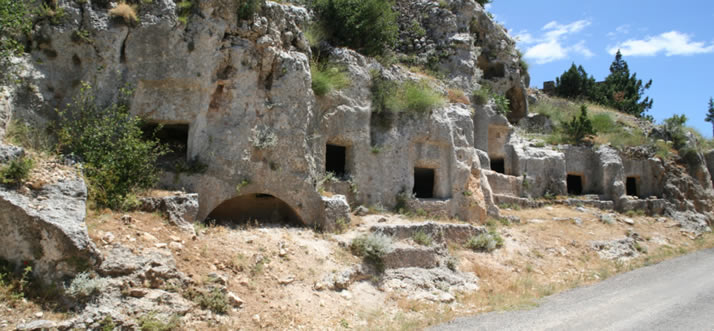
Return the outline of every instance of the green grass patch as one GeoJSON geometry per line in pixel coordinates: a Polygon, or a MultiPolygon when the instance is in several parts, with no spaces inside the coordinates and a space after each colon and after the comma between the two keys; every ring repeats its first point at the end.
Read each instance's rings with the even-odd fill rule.
{"type": "Polygon", "coordinates": [[[315,95],[319,96],[323,96],[334,90],[339,90],[350,85],[350,80],[343,68],[337,66],[317,63],[313,63],[311,66],[312,86],[315,95]]]}

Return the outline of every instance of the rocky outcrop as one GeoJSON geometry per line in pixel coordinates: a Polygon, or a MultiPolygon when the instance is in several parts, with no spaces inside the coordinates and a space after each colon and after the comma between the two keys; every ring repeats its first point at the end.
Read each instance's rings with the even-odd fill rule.
{"type": "Polygon", "coordinates": [[[187,194],[180,192],[178,194],[162,197],[147,197],[140,200],[141,204],[139,209],[145,212],[159,212],[165,215],[171,223],[186,231],[194,232],[194,223],[198,222],[199,203],[198,194],[187,194]]]}
{"type": "Polygon", "coordinates": [[[100,260],[94,245],[88,236],[85,224],[87,189],[81,177],[75,175],[74,177],[60,179],[26,195],[14,190],[0,186],[0,226],[3,230],[0,234],[0,258],[10,261],[18,265],[30,265],[35,275],[48,282],[62,281],[95,264],[100,260]]]}

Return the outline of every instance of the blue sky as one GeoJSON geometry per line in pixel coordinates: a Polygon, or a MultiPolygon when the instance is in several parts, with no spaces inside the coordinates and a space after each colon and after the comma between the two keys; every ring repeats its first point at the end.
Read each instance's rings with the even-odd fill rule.
{"type": "Polygon", "coordinates": [[[488,8],[518,42],[518,47],[526,56],[530,69],[532,87],[541,87],[544,81],[553,80],[569,68],[572,62],[582,66],[598,80],[603,80],[607,75],[616,50],[620,48],[631,72],[636,72],[638,78],[644,81],[652,79],[654,84],[645,94],[654,99],[653,108],[647,112],[659,122],[673,114],[686,114],[689,119],[687,124],[696,128],[707,137],[712,137],[712,125],[704,120],[709,98],[714,96],[714,1],[702,0],[663,1],[659,0],[611,0],[589,1],[559,0],[527,1],[495,0],[488,8]]]}

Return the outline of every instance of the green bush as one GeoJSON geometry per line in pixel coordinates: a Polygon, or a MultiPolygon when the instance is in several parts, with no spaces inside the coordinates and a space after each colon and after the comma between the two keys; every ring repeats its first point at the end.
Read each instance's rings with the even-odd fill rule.
{"type": "MultiPolygon", "coordinates": [[[[144,139],[140,119],[130,114],[127,105],[121,102],[105,107],[97,106],[90,86],[85,83],[71,105],[58,113],[58,137],[60,150],[67,154],[72,154],[80,158],[84,164],[84,172],[89,182],[90,196],[97,205],[112,208],[124,208],[128,197],[140,190],[151,188],[158,181],[158,170],[155,165],[158,157],[166,153],[168,149],[156,139],[144,139]]],[[[124,98],[128,97],[129,91],[122,89],[121,93],[124,98]]]]}
{"type": "Polygon", "coordinates": [[[415,233],[414,234],[412,238],[414,242],[420,245],[426,246],[430,246],[431,245],[433,240],[432,239],[431,235],[423,231],[420,230],[415,233]]]}
{"type": "Polygon", "coordinates": [[[571,142],[576,143],[580,142],[588,135],[594,135],[597,133],[593,128],[592,123],[588,117],[587,112],[587,106],[583,105],[581,107],[581,112],[579,116],[573,118],[570,122],[566,122],[562,124],[562,129],[566,135],[570,138],[571,142]]]}
{"type": "Polygon", "coordinates": [[[0,169],[0,183],[4,184],[13,185],[19,185],[24,181],[28,179],[30,172],[34,165],[34,160],[29,157],[22,157],[11,161],[5,166],[0,169]]]}
{"type": "Polygon", "coordinates": [[[684,114],[680,115],[675,114],[671,117],[664,120],[664,129],[667,134],[670,141],[672,141],[674,148],[678,150],[684,147],[687,143],[687,137],[684,125],[688,119],[684,114]]]}
{"type": "Polygon", "coordinates": [[[476,105],[482,106],[488,103],[489,99],[490,99],[491,93],[489,87],[485,85],[483,85],[480,89],[474,90],[472,94],[473,98],[473,103],[476,105]]]}
{"type": "Polygon", "coordinates": [[[613,131],[616,127],[616,124],[611,115],[607,113],[599,113],[591,116],[591,121],[593,129],[597,132],[604,133],[613,131]]]}
{"type": "Polygon", "coordinates": [[[471,249],[475,251],[481,251],[490,252],[494,250],[503,246],[503,239],[496,231],[492,231],[487,233],[483,233],[476,236],[473,236],[466,242],[465,247],[471,249]]]}
{"type": "Polygon", "coordinates": [[[150,313],[140,317],[138,321],[139,325],[141,331],[169,331],[174,330],[178,328],[180,323],[178,316],[174,315],[171,316],[168,321],[165,322],[156,315],[156,313],[150,313]]]}
{"type": "Polygon", "coordinates": [[[370,233],[371,234],[361,236],[356,238],[351,242],[350,247],[353,254],[363,257],[368,261],[376,265],[379,270],[383,270],[383,265],[382,258],[393,250],[391,238],[385,235],[370,233]]]}
{"type": "Polygon", "coordinates": [[[238,5],[237,14],[239,19],[243,20],[247,20],[252,19],[255,13],[260,11],[265,4],[265,0],[238,0],[238,5]]]}
{"type": "Polygon", "coordinates": [[[496,106],[495,110],[499,113],[503,115],[507,115],[510,111],[510,100],[504,96],[503,95],[493,94],[492,97],[496,106]]]}
{"type": "Polygon", "coordinates": [[[29,34],[32,28],[32,7],[29,1],[22,0],[0,0],[0,82],[8,78],[8,73],[12,72],[12,64],[8,61],[11,56],[16,56],[21,55],[24,51],[23,43],[19,41],[24,35],[29,34]]]}
{"type": "Polygon", "coordinates": [[[315,12],[324,26],[332,41],[341,46],[347,46],[368,55],[378,55],[394,45],[397,39],[398,32],[397,15],[392,9],[392,0],[315,0],[312,5],[315,12]]]}
{"type": "Polygon", "coordinates": [[[436,92],[424,81],[416,82],[410,81],[399,85],[395,93],[389,95],[386,102],[388,108],[395,112],[414,111],[420,113],[425,113],[445,104],[444,98],[436,92]]]}
{"type": "Polygon", "coordinates": [[[350,85],[349,77],[345,74],[344,69],[335,66],[324,64],[314,63],[311,66],[312,88],[316,96],[323,96],[333,90],[339,90],[350,85]]]}

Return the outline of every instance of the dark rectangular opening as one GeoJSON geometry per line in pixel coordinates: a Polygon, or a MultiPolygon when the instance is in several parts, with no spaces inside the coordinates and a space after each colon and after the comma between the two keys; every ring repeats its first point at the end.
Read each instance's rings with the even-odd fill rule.
{"type": "Polygon", "coordinates": [[[424,168],[414,168],[414,181],[413,192],[416,198],[434,198],[434,193],[435,173],[434,169],[424,168]]]}
{"type": "Polygon", "coordinates": [[[500,158],[498,159],[491,159],[490,162],[490,166],[493,171],[503,174],[505,174],[505,163],[504,159],[500,158]]]}
{"type": "Polygon", "coordinates": [[[150,139],[158,139],[160,143],[166,145],[170,150],[167,154],[163,155],[158,161],[159,165],[165,168],[169,168],[174,166],[178,163],[185,162],[187,161],[188,148],[189,126],[188,124],[170,124],[148,123],[141,127],[145,138],[150,139]]]}
{"type": "Polygon", "coordinates": [[[582,176],[578,175],[572,175],[568,174],[567,177],[567,190],[569,195],[582,195],[583,191],[583,187],[582,176]]]}
{"type": "Polygon", "coordinates": [[[336,176],[340,178],[344,178],[347,174],[346,169],[346,153],[347,147],[342,146],[327,144],[326,147],[325,168],[326,172],[331,172],[336,176]]]}
{"type": "Polygon", "coordinates": [[[627,177],[626,180],[626,195],[631,196],[638,196],[637,187],[637,178],[635,177],[627,177]]]}

